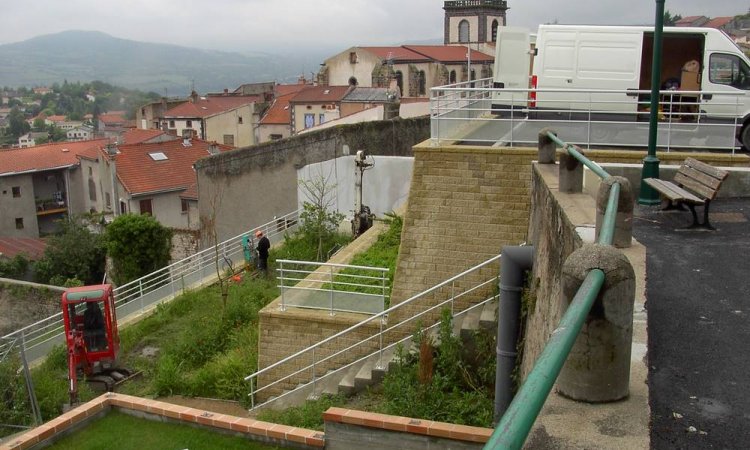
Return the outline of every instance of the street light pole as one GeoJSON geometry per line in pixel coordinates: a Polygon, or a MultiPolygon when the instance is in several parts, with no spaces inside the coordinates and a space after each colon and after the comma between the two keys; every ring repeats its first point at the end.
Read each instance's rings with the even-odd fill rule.
{"type": "Polygon", "coordinates": [[[638,203],[642,205],[656,205],[660,203],[659,193],[643,181],[645,178],[659,178],[659,165],[660,161],[656,155],[656,146],[657,142],[659,97],[661,74],[662,46],[662,40],[663,24],[665,0],[656,0],[656,12],[653,42],[652,77],[651,82],[650,117],[648,149],[648,155],[643,159],[642,174],[638,203]]]}

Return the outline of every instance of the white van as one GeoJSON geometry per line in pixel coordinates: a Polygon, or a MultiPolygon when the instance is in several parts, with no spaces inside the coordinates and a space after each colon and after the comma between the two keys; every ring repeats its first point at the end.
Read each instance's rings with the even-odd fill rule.
{"type": "MultiPolygon", "coordinates": [[[[606,114],[606,120],[641,120],[648,115],[637,113],[648,106],[649,94],[630,94],[625,91],[650,91],[654,27],[614,26],[541,25],[538,30],[535,46],[530,43],[528,30],[502,26],[498,31],[493,86],[499,89],[525,88],[540,89],[540,93],[531,91],[525,103],[529,115],[553,111],[559,116],[566,115],[562,111],[584,109],[589,94],[581,91],[617,90],[617,93],[597,93],[595,108],[606,114]],[[545,89],[559,89],[563,92],[544,92],[545,89]]],[[[737,137],[746,149],[750,149],[750,60],[724,32],[713,28],[664,27],[660,89],[674,89],[678,98],[681,91],[687,93],[679,101],[693,102],[694,115],[707,122],[718,121],[737,124],[737,137]],[[699,95],[696,91],[716,93],[699,95]]],[[[518,93],[495,91],[493,95],[493,109],[506,111],[519,108],[518,93]]]]}

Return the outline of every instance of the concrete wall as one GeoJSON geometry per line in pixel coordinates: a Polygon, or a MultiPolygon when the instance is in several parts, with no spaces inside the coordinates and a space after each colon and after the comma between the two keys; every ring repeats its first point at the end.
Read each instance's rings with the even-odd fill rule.
{"type": "MultiPolygon", "coordinates": [[[[415,158],[414,169],[392,293],[392,304],[396,304],[474,266],[499,254],[503,245],[516,245],[525,241],[528,224],[531,160],[536,158],[536,151],[531,149],[505,149],[482,147],[456,146],[430,147],[424,143],[414,148],[415,158]]],[[[410,317],[426,305],[414,305],[394,314],[397,321],[410,317]]],[[[484,270],[498,272],[498,264],[484,270]]],[[[459,311],[468,305],[462,304],[459,311]]]]}
{"type": "MultiPolygon", "coordinates": [[[[375,164],[372,169],[366,170],[363,177],[363,204],[370,207],[371,212],[379,217],[400,207],[406,202],[409,192],[413,167],[414,157],[404,157],[379,156],[374,158],[375,164]]],[[[336,159],[308,165],[298,170],[298,179],[306,181],[324,179],[335,188],[332,193],[332,197],[336,210],[351,219],[355,200],[355,169],[354,156],[343,156],[336,159]]],[[[299,209],[306,200],[305,192],[300,186],[298,193],[299,209]]]]}
{"type": "MultiPolygon", "coordinates": [[[[127,200],[129,212],[140,214],[140,200],[151,199],[152,203],[152,209],[154,218],[164,226],[170,228],[185,229],[189,229],[188,214],[182,212],[180,195],[183,191],[175,191],[166,193],[150,195],[141,195],[133,197],[129,197],[127,200]]],[[[197,228],[197,223],[192,224],[197,228]]]]}
{"type": "Polygon", "coordinates": [[[375,66],[381,64],[381,60],[370,52],[353,47],[325,60],[325,64],[328,69],[328,85],[334,86],[339,85],[345,86],[349,84],[349,80],[352,76],[356,78],[359,86],[364,87],[372,87],[372,71],[375,66]],[[350,52],[356,52],[357,56],[357,62],[353,64],[350,61],[350,52]]]}
{"type": "Polygon", "coordinates": [[[254,127],[257,116],[255,113],[254,103],[252,103],[205,119],[206,129],[206,136],[205,140],[217,142],[221,144],[225,143],[224,139],[224,135],[232,135],[234,139],[234,146],[238,148],[256,144],[255,138],[254,127]],[[238,123],[240,118],[242,118],[242,124],[238,123]]]}
{"type": "Polygon", "coordinates": [[[258,134],[257,138],[259,143],[263,143],[271,141],[271,135],[279,135],[284,138],[291,136],[291,126],[288,124],[270,124],[266,125],[260,125],[258,128],[258,134]]]}
{"type": "Polygon", "coordinates": [[[198,232],[194,230],[177,229],[173,229],[171,259],[173,261],[177,261],[197,253],[200,249],[200,238],[198,232]]]}
{"type": "Polygon", "coordinates": [[[31,175],[18,175],[10,176],[0,177],[0,212],[0,235],[10,237],[26,237],[35,238],[39,236],[34,195],[34,189],[31,175]],[[23,229],[16,229],[16,218],[23,218],[23,229]],[[12,187],[20,187],[20,197],[13,197],[12,187]]]}
{"type": "Polygon", "coordinates": [[[298,170],[307,165],[343,156],[347,147],[351,155],[360,148],[375,156],[412,156],[412,145],[427,138],[429,131],[429,118],[412,119],[368,122],[337,127],[223,153],[198,160],[195,165],[198,183],[201,230],[205,229],[209,224],[214,223],[220,240],[240,234],[252,226],[260,224],[273,218],[296,210],[298,204],[297,191],[298,170]]]}

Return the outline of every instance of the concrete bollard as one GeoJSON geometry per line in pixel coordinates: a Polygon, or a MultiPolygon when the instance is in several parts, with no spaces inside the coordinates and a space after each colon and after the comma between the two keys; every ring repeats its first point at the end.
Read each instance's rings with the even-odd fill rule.
{"type": "Polygon", "coordinates": [[[538,139],[538,163],[543,164],[554,164],[556,159],[556,144],[547,134],[547,132],[552,132],[556,136],[558,135],[555,131],[549,128],[544,128],[539,132],[538,139]]]}
{"type": "Polygon", "coordinates": [[[559,173],[559,191],[567,193],[578,193],[582,192],[583,184],[583,175],[584,171],[583,166],[577,159],[565,152],[560,154],[559,173]]]}
{"type": "Polygon", "coordinates": [[[558,393],[571,399],[588,402],[610,402],[628,397],[633,324],[633,309],[635,294],[635,275],[629,260],[616,248],[595,244],[587,244],[569,256],[563,266],[561,299],[566,309],[574,297],[583,280],[591,269],[598,268],[605,272],[606,278],[601,291],[592,308],[557,380],[558,393]]]}
{"type": "Polygon", "coordinates": [[[613,242],[613,245],[618,248],[627,248],[631,246],[632,242],[632,238],[633,214],[635,199],[631,184],[627,178],[619,176],[613,176],[606,179],[601,182],[597,196],[596,204],[597,208],[596,219],[596,239],[598,240],[611,189],[614,183],[620,183],[620,189],[613,242]]]}

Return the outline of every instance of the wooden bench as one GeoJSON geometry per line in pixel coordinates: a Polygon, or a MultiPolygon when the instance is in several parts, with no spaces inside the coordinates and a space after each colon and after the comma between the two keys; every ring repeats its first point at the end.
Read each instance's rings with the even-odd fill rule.
{"type": "Polygon", "coordinates": [[[643,180],[670,202],[665,210],[687,204],[693,216],[693,222],[690,228],[700,227],[714,230],[709,221],[709,204],[715,198],[722,183],[729,173],[725,171],[699,161],[693,158],[687,158],[679,168],[672,182],[662,180],[655,178],[650,178],[643,180]],[[695,206],[704,205],[703,223],[699,223],[695,206]]]}

